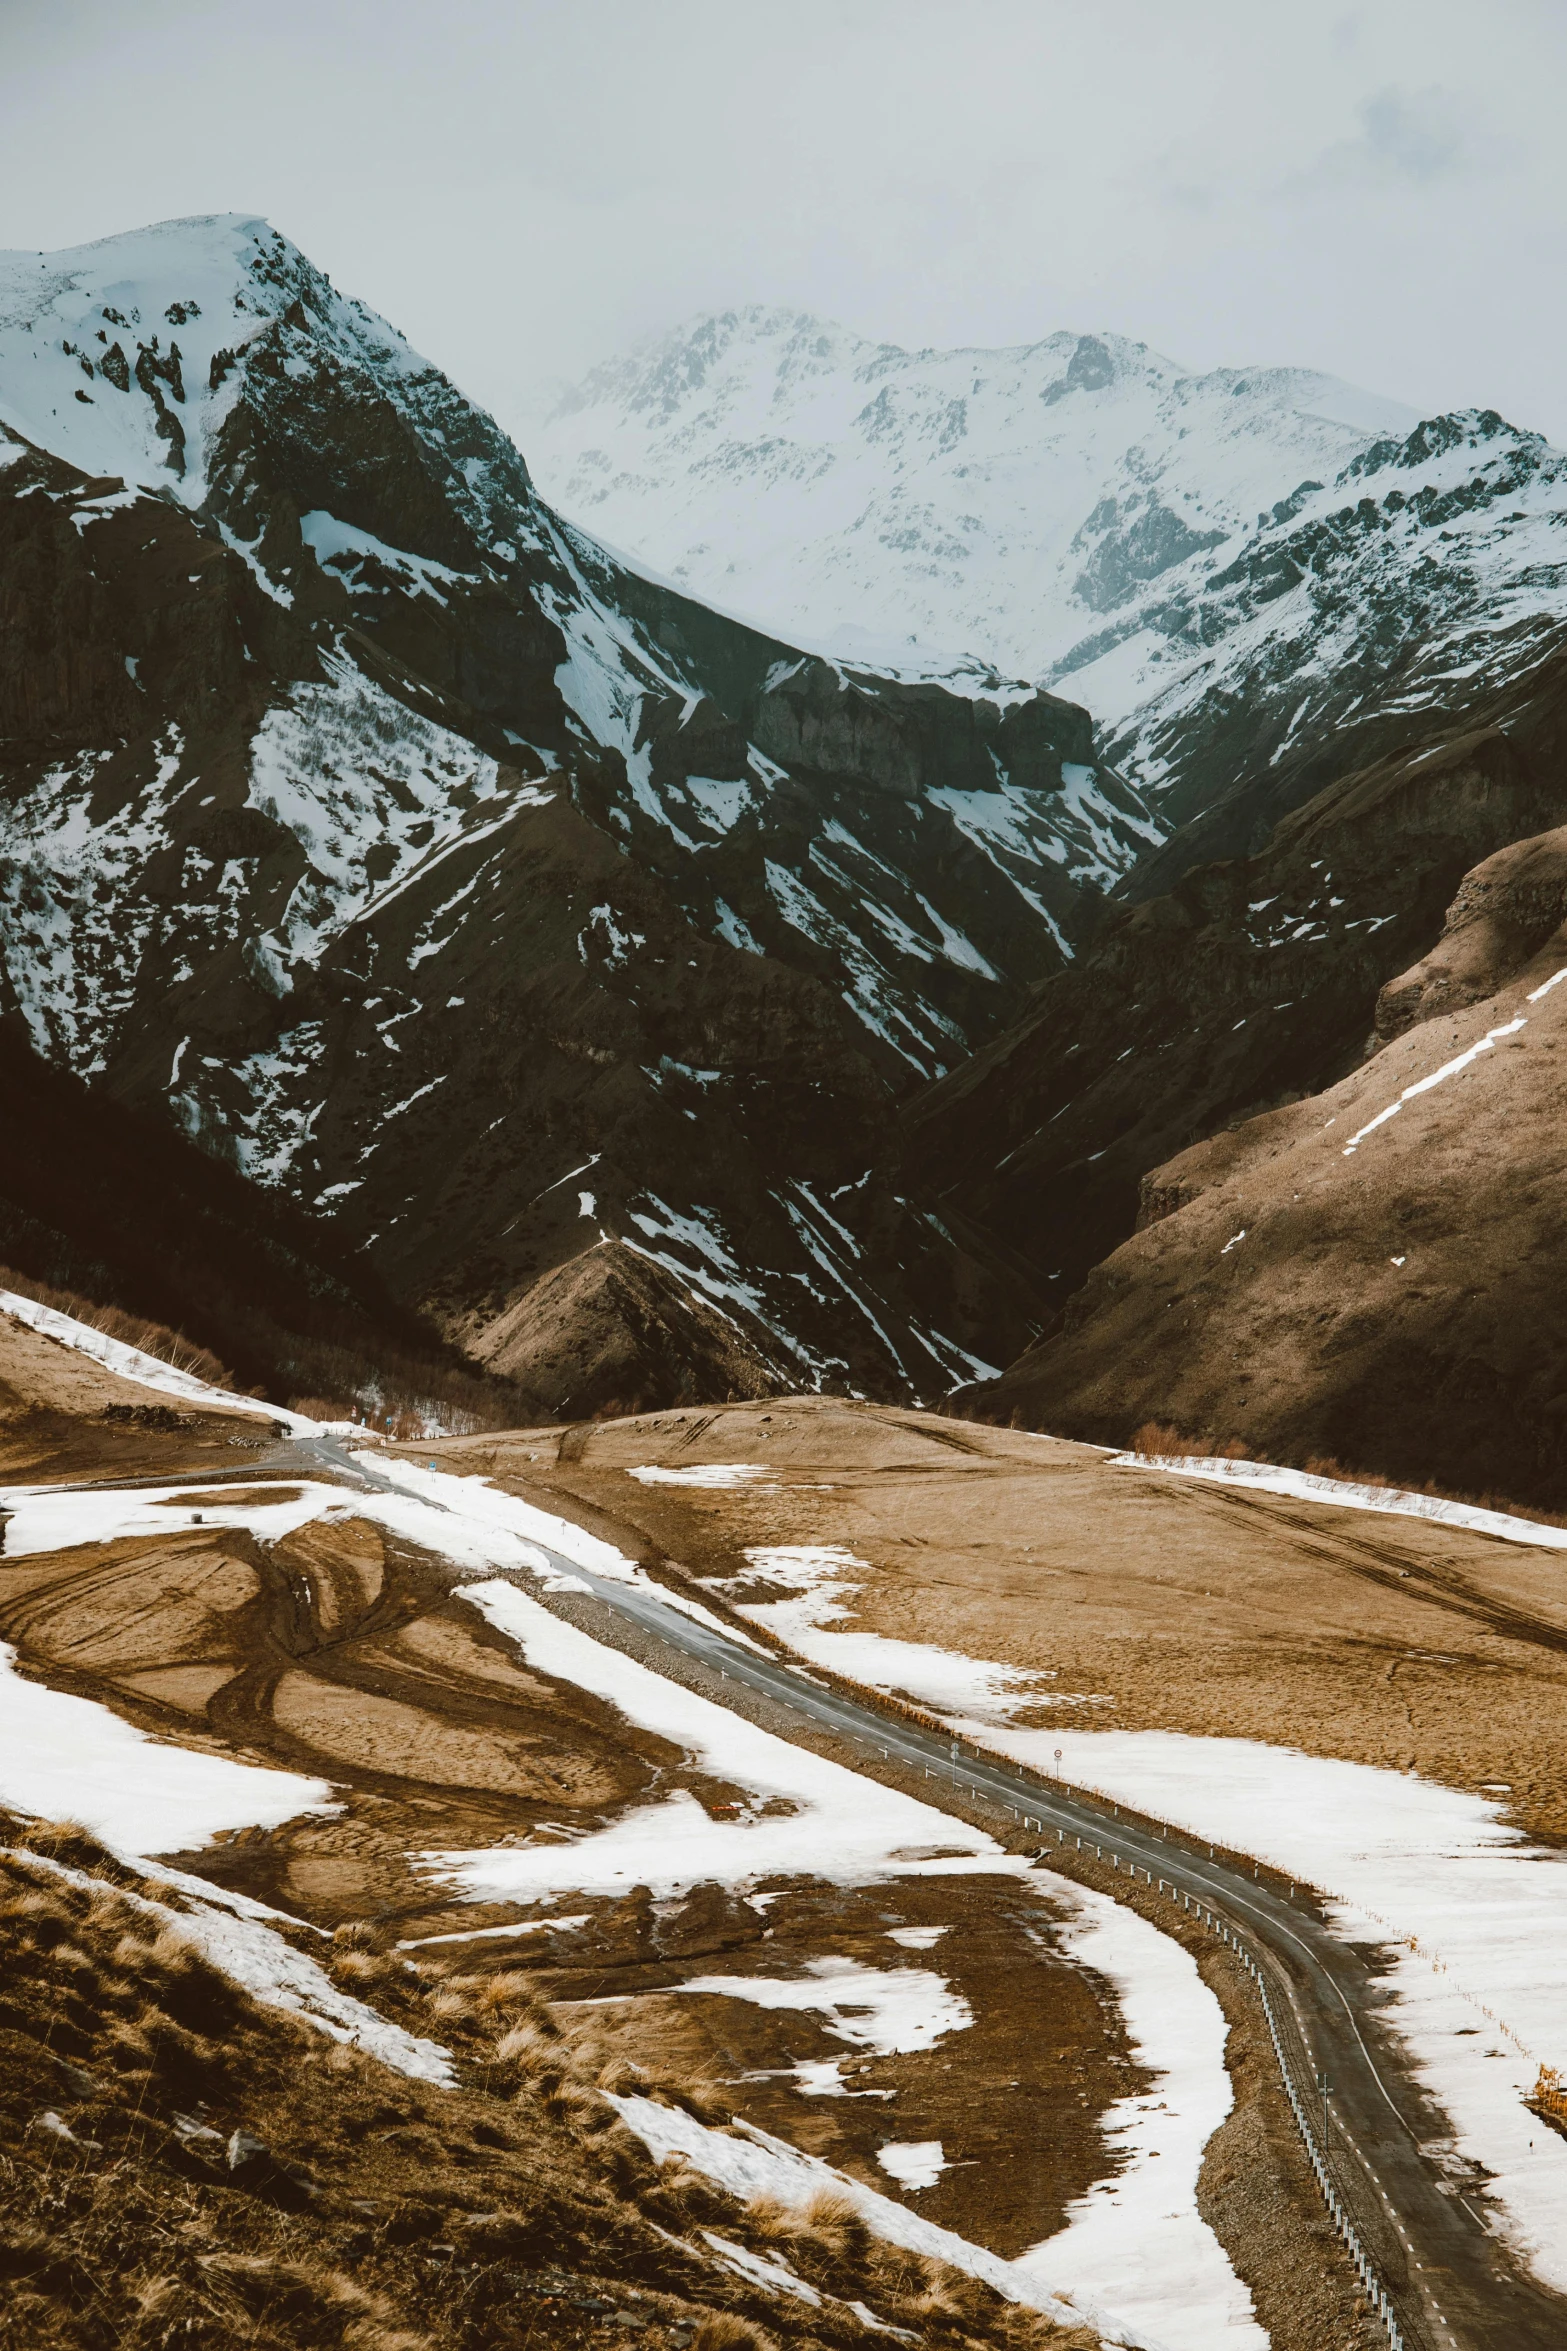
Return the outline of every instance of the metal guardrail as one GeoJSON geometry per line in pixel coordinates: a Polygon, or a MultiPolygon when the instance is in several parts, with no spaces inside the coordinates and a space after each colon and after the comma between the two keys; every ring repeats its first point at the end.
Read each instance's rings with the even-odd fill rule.
{"type": "MultiPolygon", "coordinates": [[[[1230,1947],[1254,1981],[1266,2019],[1279,2073],[1323,2202],[1387,2336],[1389,2351],[1419,2351],[1406,2337],[1395,2303],[1349,2212],[1309,2119],[1309,2111],[1285,2048],[1278,2017],[1263,1970],[1244,1940],[1198,1896],[1184,1895],[1185,1905],[1230,1947]]],[[[1144,1866],[1143,1876],[1162,1893],[1168,1887],[1173,1900],[1180,1891],[1171,1880],[1153,1880],[1144,1866]]],[[[1018,1816],[1024,1825],[1045,1826],[1019,1808],[1018,1816]]],[[[1091,1841],[1096,1858],[1107,1858],[1102,1841],[1091,1841]]],[[[1108,1854],[1114,1868],[1120,1869],[1120,1855],[1112,1848],[1108,1854]]],[[[976,1783],[969,1783],[976,1795],[985,1793],[976,1783]]],[[[1078,1851],[1085,1849],[1080,1835],[1075,1841],[1078,1851]]],[[[1058,1840],[1064,1844],[1064,1834],[1057,1829],[1058,1840]]]]}
{"type": "MultiPolygon", "coordinates": [[[[1182,1893],[1172,1880],[1152,1878],[1145,1865],[1128,1863],[1134,1874],[1139,1866],[1148,1885],[1176,1896],[1231,1948],[1254,1981],[1262,2005],[1283,2086],[1324,2204],[1387,2336],[1389,2351],[1425,2351],[1426,2333],[1422,2327],[1413,2341],[1406,2337],[1396,2305],[1339,2192],[1323,2149],[1318,2147],[1305,2102],[1285,2050],[1279,2019],[1261,1966],[1241,1937],[1198,1896],[1182,1893]]],[[[888,1699],[886,1693],[858,1684],[830,1669],[824,1674],[818,1668],[816,1678],[839,1686],[855,1700],[906,1718],[928,1732],[951,1738],[950,1727],[918,1706],[888,1699]]],[[[996,1803],[995,1795],[974,1780],[961,1778],[961,1765],[996,1771],[1000,1757],[965,1753],[961,1740],[952,1740],[950,1766],[954,1788],[965,1785],[985,1802],[996,1803]]],[[[1008,1803],[1020,1825],[1045,1830],[1048,1824],[1025,1809],[1028,1778],[1014,1765],[1021,1801],[1008,1803]]],[[[1119,1854],[1102,1839],[1087,1839],[1075,1834],[1074,1847],[1121,1866],[1119,1854]]],[[[1071,1787],[1073,1796],[1103,1801],[1098,1792],[1071,1787]]],[[[793,1654],[781,1640],[777,1647],[792,1661],[793,1654]]],[[[1066,1793],[1058,1777],[1053,1792],[1066,1793]]],[[[1065,1833],[1057,1827],[1058,1842],[1064,1845],[1065,1833]]],[[[1162,1824],[1167,1836],[1172,1824],[1162,1824]]]]}

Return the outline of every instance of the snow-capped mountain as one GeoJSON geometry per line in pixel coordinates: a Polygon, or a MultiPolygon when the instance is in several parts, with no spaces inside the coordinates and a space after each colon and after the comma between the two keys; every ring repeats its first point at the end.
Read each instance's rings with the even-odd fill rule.
{"type": "Polygon", "coordinates": [[[46,1054],[128,1101],[164,1105],[209,1149],[337,1219],[403,1294],[431,1302],[484,1358],[551,1393],[632,1401],[707,1381],[861,1382],[888,1393],[939,1389],[1018,1299],[900,1201],[886,1151],[890,1089],[961,1058],[1067,957],[1101,890],[1161,835],[1135,794],[1099,765],[1085,712],[1027,687],[955,695],[807,656],[637,573],[549,512],[514,446],[432,366],[259,220],[178,221],[68,253],[0,260],[1,1006],[46,1054]]]}
{"type": "Polygon", "coordinates": [[[1113,335],[1054,335],[1020,350],[911,353],[870,343],[806,315],[753,308],[704,318],[646,351],[600,367],[558,405],[533,442],[540,480],[561,508],[700,595],[834,652],[862,648],[911,674],[944,675],[958,691],[999,671],[1068,691],[1093,711],[1106,755],[1170,824],[1184,825],[1225,804],[1225,818],[1151,868],[1164,884],[1196,856],[1255,851],[1276,819],[1350,764],[1396,751],[1429,713],[1478,703],[1529,667],[1567,613],[1567,458],[1488,411],[1435,419],[1304,369],[1234,368],[1198,374],[1113,335]]]}
{"type": "Polygon", "coordinates": [[[1331,480],[1378,435],[1408,432],[1417,414],[1323,375],[1293,369],[1191,371],[1119,337],[1059,333],[1020,349],[910,352],[869,342],[809,315],[754,307],[701,318],[641,353],[601,365],[533,431],[530,451],[542,488],[560,508],[701,595],[799,640],[934,669],[997,666],[1004,674],[1042,679],[1152,581],[1246,532],[1305,479],[1331,480]]]}

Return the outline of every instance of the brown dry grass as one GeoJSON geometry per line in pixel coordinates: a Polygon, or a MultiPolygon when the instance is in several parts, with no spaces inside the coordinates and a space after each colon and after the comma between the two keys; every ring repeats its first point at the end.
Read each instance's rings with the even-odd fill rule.
{"type": "Polygon", "coordinates": [[[510,1384],[454,1361],[436,1361],[433,1333],[429,1360],[387,1340],[372,1355],[358,1332],[352,1340],[320,1330],[298,1344],[293,1374],[249,1386],[211,1349],[165,1323],[0,1264],[0,1287],[35,1301],[214,1386],[263,1400],[276,1392],[293,1409],[324,1420],[355,1419],[399,1441],[417,1442],[442,1433],[464,1435],[512,1426],[537,1416],[537,1403],[510,1384]]]}
{"type": "MultiPolygon", "coordinates": [[[[1061,1730],[1067,1778],[1086,1757],[1072,1747],[1074,1733],[1108,1727],[1251,1738],[1481,1790],[1506,1782],[1509,1819],[1533,1835],[1567,1835],[1567,1760],[1553,1731],[1567,1678],[1567,1614],[1558,1555],[1452,1524],[1114,1467],[1096,1448],[873,1407],[794,1399],[694,1419],[658,1415],[593,1435],[579,1458],[518,1479],[535,1498],[590,1504],[624,1547],[678,1561],[725,1596],[749,1546],[839,1544],[869,1566],[853,1573],[855,1630],[924,1643],[937,1622],[943,1647],[1040,1673],[1040,1698],[1017,1727],[1061,1730]],[[771,1488],[641,1488],[627,1474],[629,1464],[767,1460],[771,1488]]],[[[1145,1457],[1223,1448],[1223,1430],[1206,1434],[1166,1419],[1138,1431],[1145,1457]]],[[[488,1474],[507,1480],[507,1447],[485,1446],[488,1474]]]]}
{"type": "Polygon", "coordinates": [[[0,1266],[0,1286],[70,1317],[111,1338],[135,1348],[215,1386],[234,1389],[234,1374],[209,1350],[163,1324],[37,1280],[7,1266],[0,1266]]]}
{"type": "MultiPolygon", "coordinates": [[[[756,2214],[680,2165],[656,2169],[587,2077],[603,2060],[590,2037],[554,2033],[519,1970],[395,1963],[371,1987],[379,2003],[417,2031],[442,2023],[467,2085],[450,2091],[407,2080],[283,2012],[260,2007],[206,1961],[179,1925],[135,1909],[135,1880],[78,1829],[13,1825],[8,1836],[84,1875],[69,1881],[30,1862],[24,1850],[0,1851],[0,2141],[9,2151],[0,2229],[0,2351],[230,2351],[497,2351],[621,2340],[620,2314],[637,2317],[646,2351],[677,2345],[720,2351],[864,2351],[872,2334],[846,2305],[857,2299],[934,2345],[1015,2347],[1081,2341],[874,2241],[848,2198],[824,2197],[790,2220],[790,2256],[825,2295],[819,2310],[754,2288],[714,2261],[699,2232],[708,2226],[760,2247],[777,2240],[782,2216],[756,2214]],[[253,2184],[230,2172],[223,2151],[233,2130],[252,2131],[271,2153],[253,2184]]],[[[353,1923],[323,1951],[337,1974],[387,1962],[375,1927],[353,1923]]]]}

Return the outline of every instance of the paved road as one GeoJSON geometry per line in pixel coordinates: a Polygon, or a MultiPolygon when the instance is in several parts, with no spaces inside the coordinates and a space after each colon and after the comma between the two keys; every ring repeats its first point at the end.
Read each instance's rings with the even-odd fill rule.
{"type": "MultiPolygon", "coordinates": [[[[1113,1814],[1106,1804],[965,1748],[955,1761],[949,1741],[682,1613],[660,1597],[656,1586],[615,1581],[553,1551],[554,1563],[647,1637],[766,1697],[798,1718],[1040,1823],[1041,1849],[1080,1849],[1145,1882],[1160,1901],[1192,1911],[1254,1960],[1270,1990],[1285,2050],[1301,2090],[1325,2072],[1331,2086],[1327,2143],[1333,2181],[1392,2304],[1406,2351],[1560,2351],[1567,2342],[1567,2304],[1532,2283],[1490,2231],[1475,2190],[1422,2149],[1442,2123],[1421,2101],[1379,2025],[1375,1965],[1331,1934],[1309,1906],[1173,1830],[1113,1814]]],[[[251,1475],[322,1475],[347,1484],[407,1494],[362,1452],[351,1456],[336,1438],[310,1437],[276,1445],[251,1475]]]]}

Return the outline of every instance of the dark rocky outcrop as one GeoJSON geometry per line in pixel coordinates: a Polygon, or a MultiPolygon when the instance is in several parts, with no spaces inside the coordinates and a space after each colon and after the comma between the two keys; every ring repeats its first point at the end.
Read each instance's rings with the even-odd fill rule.
{"type": "MultiPolygon", "coordinates": [[[[0,481],[0,1013],[100,1098],[173,1123],[204,1153],[326,1223],[397,1298],[563,1406],[649,1405],[758,1381],[931,1395],[1024,1342],[1030,1325],[1014,1272],[952,1238],[910,1201],[896,1148],[896,1095],[1005,1023],[1096,917],[1112,833],[1123,863],[1150,828],[1136,797],[1096,768],[1087,714],[1046,694],[978,701],[816,661],[632,573],[537,502],[522,458],[488,418],[261,223],[172,224],[172,270],[189,236],[235,268],[234,321],[218,331],[173,285],[78,329],[94,349],[131,309],[180,319],[181,353],[141,338],[120,425],[145,437],[141,476],[123,483],[9,436],[0,481]]],[[[90,303],[91,264],[58,280],[65,303],[90,303]]]]}

